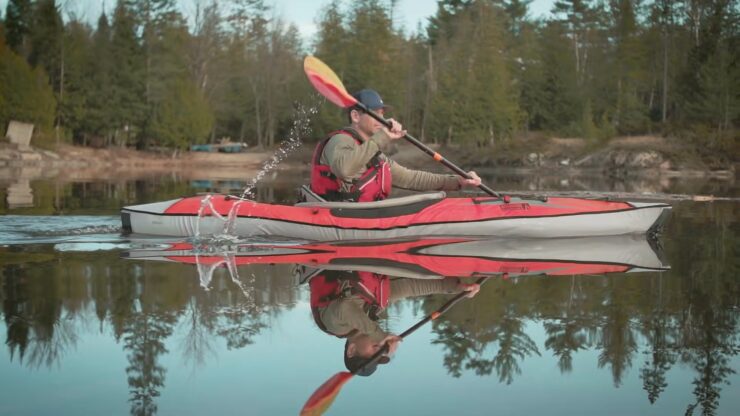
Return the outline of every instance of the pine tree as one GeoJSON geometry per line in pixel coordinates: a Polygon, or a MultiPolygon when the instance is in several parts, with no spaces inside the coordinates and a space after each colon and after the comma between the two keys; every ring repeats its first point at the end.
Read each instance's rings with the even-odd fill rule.
{"type": "Polygon", "coordinates": [[[111,105],[114,88],[112,82],[114,59],[112,49],[112,36],[110,24],[105,13],[101,13],[97,23],[97,27],[91,39],[90,51],[88,51],[85,75],[90,87],[85,94],[85,116],[81,123],[81,130],[79,134],[82,144],[88,144],[91,139],[96,143],[111,143],[113,134],[117,127],[114,120],[117,108],[111,105]]]}
{"type": "Polygon", "coordinates": [[[615,85],[617,100],[614,113],[613,122],[620,132],[630,134],[645,131],[646,127],[648,111],[647,106],[641,102],[639,95],[645,87],[645,50],[640,40],[634,0],[616,0],[612,2],[611,9],[613,30],[616,47],[615,55],[616,81],[615,85]]]}
{"type": "MultiPolygon", "coordinates": [[[[318,23],[319,28],[315,48],[315,55],[328,64],[338,75],[342,80],[347,72],[347,45],[349,34],[345,24],[346,17],[340,9],[340,1],[334,0],[328,4],[321,12],[322,18],[318,23]]],[[[323,106],[314,123],[314,129],[318,132],[329,132],[346,122],[341,111],[329,103],[323,106]]]]}
{"type": "Polygon", "coordinates": [[[31,50],[30,33],[33,20],[33,4],[31,0],[9,0],[6,7],[5,20],[5,40],[9,48],[27,60],[31,50]]]}
{"type": "Polygon", "coordinates": [[[86,104],[88,95],[92,93],[96,86],[92,84],[88,74],[89,56],[92,48],[91,41],[91,28],[82,22],[73,20],[66,25],[63,41],[63,75],[58,95],[59,107],[59,122],[77,139],[81,137],[87,115],[87,109],[86,104]]]}
{"type": "Polygon", "coordinates": [[[472,6],[457,14],[450,22],[455,28],[455,32],[448,38],[439,38],[435,48],[438,57],[435,61],[437,89],[433,101],[433,124],[434,134],[455,142],[481,145],[494,143],[498,139],[511,137],[521,124],[516,90],[512,86],[508,62],[504,54],[506,42],[505,19],[500,10],[483,2],[475,2],[472,6]]]}
{"type": "Polygon", "coordinates": [[[127,0],[119,0],[114,11],[111,42],[112,67],[111,76],[111,94],[106,104],[117,110],[113,115],[113,140],[117,145],[125,146],[138,136],[142,129],[146,117],[145,72],[145,64],[143,55],[138,39],[136,22],[130,5],[127,0]]]}
{"type": "Polygon", "coordinates": [[[41,66],[49,75],[55,92],[59,93],[61,84],[62,50],[63,25],[61,16],[57,8],[55,0],[40,0],[35,6],[33,16],[33,23],[30,29],[31,52],[28,58],[29,63],[33,66],[41,66]]]}

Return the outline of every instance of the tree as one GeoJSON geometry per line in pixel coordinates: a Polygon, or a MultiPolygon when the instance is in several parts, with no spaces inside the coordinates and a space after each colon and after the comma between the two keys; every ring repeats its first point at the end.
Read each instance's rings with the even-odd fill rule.
{"type": "Polygon", "coordinates": [[[27,59],[30,54],[31,47],[30,40],[30,33],[33,17],[33,5],[31,0],[9,0],[6,7],[5,19],[4,23],[5,29],[5,40],[9,48],[24,58],[27,59]]]}
{"type": "Polygon", "coordinates": [[[56,102],[45,72],[40,68],[32,69],[23,58],[12,51],[4,44],[0,44],[0,125],[5,126],[8,121],[12,119],[35,124],[43,130],[49,130],[52,126],[56,106],[56,102]]]}
{"type": "Polygon", "coordinates": [[[616,60],[616,107],[614,111],[613,123],[621,133],[630,134],[646,130],[648,110],[640,97],[646,89],[645,85],[646,75],[644,70],[646,66],[644,60],[645,50],[640,37],[635,8],[636,4],[635,0],[614,0],[611,4],[612,27],[616,44],[615,56],[616,60]]]}
{"type": "MultiPolygon", "coordinates": [[[[347,57],[346,52],[349,32],[345,25],[346,16],[340,9],[340,1],[334,0],[326,5],[320,14],[323,18],[319,20],[317,38],[314,48],[315,55],[330,65],[336,72],[341,80],[347,72],[347,57]]],[[[331,103],[324,105],[314,123],[316,130],[328,132],[333,130],[343,122],[342,112],[336,109],[331,103]]]]}
{"type": "Polygon", "coordinates": [[[81,128],[82,132],[80,133],[83,145],[88,143],[88,137],[105,137],[105,143],[111,143],[113,134],[116,128],[115,117],[116,107],[110,105],[114,88],[112,84],[114,67],[114,59],[112,50],[112,35],[111,28],[106,15],[102,12],[97,22],[97,28],[92,37],[86,70],[86,77],[89,81],[90,89],[85,96],[85,116],[81,128]]]}
{"type": "Polygon", "coordinates": [[[114,11],[111,40],[112,69],[111,74],[111,93],[107,104],[116,109],[112,119],[113,141],[120,146],[124,146],[142,131],[146,115],[146,97],[145,60],[138,40],[136,22],[131,6],[127,0],[119,0],[114,11]]]}
{"type": "Polygon", "coordinates": [[[61,84],[62,53],[63,24],[61,16],[57,8],[55,0],[41,0],[34,6],[33,19],[33,23],[30,30],[31,51],[27,59],[32,66],[41,66],[49,74],[51,82],[55,92],[59,93],[61,84]]]}
{"type": "Polygon", "coordinates": [[[58,124],[65,126],[75,138],[80,135],[87,116],[87,97],[97,87],[91,83],[88,74],[88,66],[91,60],[89,56],[91,49],[91,29],[85,24],[79,21],[73,20],[66,25],[62,42],[63,48],[62,75],[57,96],[59,104],[58,117],[58,124]]]}
{"type": "Polygon", "coordinates": [[[195,85],[188,79],[181,78],[169,83],[169,87],[166,91],[165,96],[158,100],[155,105],[149,132],[157,145],[179,149],[187,149],[191,144],[204,143],[212,127],[213,117],[208,105],[195,85]]]}
{"type": "Polygon", "coordinates": [[[516,91],[513,86],[505,50],[506,43],[505,20],[501,11],[484,2],[476,2],[468,8],[454,17],[455,32],[447,39],[440,38],[436,46],[435,75],[436,90],[432,101],[434,134],[460,143],[493,144],[498,139],[511,137],[520,125],[521,116],[516,91]]]}

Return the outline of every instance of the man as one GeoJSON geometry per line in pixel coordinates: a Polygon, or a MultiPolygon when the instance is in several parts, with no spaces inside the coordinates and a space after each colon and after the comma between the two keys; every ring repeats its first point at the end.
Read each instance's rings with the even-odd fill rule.
{"type": "MultiPolygon", "coordinates": [[[[354,107],[349,110],[349,126],[330,134],[328,138],[319,143],[312,157],[311,190],[326,200],[365,202],[385,199],[391,194],[391,186],[418,191],[457,190],[464,186],[473,187],[480,186],[481,180],[475,172],[469,172],[470,180],[459,176],[439,174],[407,169],[386,156],[380,149],[387,147],[390,141],[402,138],[406,133],[401,124],[393,119],[389,120],[393,126],[389,129],[366,113],[358,107],[354,107]]],[[[383,115],[386,107],[378,93],[370,89],[363,89],[353,95],[357,100],[376,113],[383,115]]]]}
{"type": "Polygon", "coordinates": [[[309,285],[311,294],[310,301],[314,320],[321,330],[331,335],[345,339],[344,360],[346,368],[355,374],[366,376],[372,374],[379,363],[384,364],[388,362],[402,339],[398,336],[383,330],[378,322],[379,316],[390,303],[406,298],[424,296],[432,294],[447,294],[467,292],[467,297],[474,297],[481,287],[477,284],[466,284],[455,278],[424,280],[396,278],[364,271],[325,271],[311,278],[309,285]],[[378,359],[360,369],[362,365],[387,342],[389,350],[378,359]]]}

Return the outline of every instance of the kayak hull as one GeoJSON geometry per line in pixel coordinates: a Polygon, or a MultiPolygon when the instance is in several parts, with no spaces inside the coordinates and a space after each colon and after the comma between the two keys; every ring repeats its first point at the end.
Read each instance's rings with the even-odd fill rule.
{"type": "Polygon", "coordinates": [[[257,236],[277,236],[318,241],[355,240],[441,235],[537,238],[551,238],[637,234],[644,234],[659,228],[670,211],[670,205],[662,203],[613,202],[570,198],[551,198],[546,201],[513,198],[509,204],[494,198],[411,198],[385,206],[380,203],[322,203],[291,206],[266,204],[214,195],[205,205],[200,196],[122,208],[123,229],[132,233],[182,237],[224,234],[230,212],[234,222],[229,225],[229,234],[248,237],[257,236]]]}

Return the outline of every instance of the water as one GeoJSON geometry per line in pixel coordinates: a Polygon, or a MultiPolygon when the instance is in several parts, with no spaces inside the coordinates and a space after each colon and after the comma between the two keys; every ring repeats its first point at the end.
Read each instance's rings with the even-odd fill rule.
{"type": "MultiPolygon", "coordinates": [[[[319,385],[343,368],[344,341],[321,332],[311,318],[308,289],[291,258],[299,241],[220,240],[180,241],[119,235],[117,207],[198,193],[200,184],[167,179],[76,184],[33,181],[34,206],[0,210],[0,302],[4,343],[0,350],[0,415],[156,414],[295,414],[319,385]],[[160,260],[132,258],[132,253],[158,254],[175,244],[184,250],[194,244],[193,257],[161,256],[160,260]]],[[[510,276],[490,279],[475,298],[463,301],[433,323],[423,327],[405,339],[390,363],[382,366],[370,377],[355,377],[342,388],[329,414],[553,414],[701,414],[734,415],[740,411],[739,340],[738,203],[733,201],[704,202],[678,201],[661,241],[664,258],[670,269],[601,275],[516,276],[518,269],[509,265],[510,276]]],[[[394,301],[381,321],[381,328],[399,334],[444,303],[452,295],[440,294],[394,301]]],[[[292,201],[296,180],[305,174],[284,172],[273,180],[266,178],[254,188],[254,198],[263,201],[292,201]]],[[[532,178],[498,175],[487,180],[496,189],[583,189],[572,180],[541,178],[534,187],[532,178]]],[[[714,182],[678,181],[651,191],[738,196],[735,186],[714,182]]],[[[643,187],[595,177],[588,189],[639,192],[643,187]]],[[[462,270],[462,263],[436,265],[462,270]]]]}

